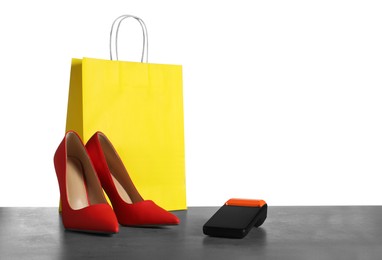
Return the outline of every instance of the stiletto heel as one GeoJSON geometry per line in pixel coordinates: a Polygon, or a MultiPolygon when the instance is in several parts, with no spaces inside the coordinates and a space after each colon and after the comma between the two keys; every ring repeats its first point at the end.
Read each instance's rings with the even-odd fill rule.
{"type": "Polygon", "coordinates": [[[117,233],[119,229],[118,221],[113,210],[107,202],[105,198],[98,178],[83,143],[78,135],[72,131],[68,131],[60,144],[54,156],[54,163],[59,186],[61,199],[62,217],[63,224],[66,229],[72,230],[101,233],[117,233]]]}
{"type": "Polygon", "coordinates": [[[150,200],[143,199],[134,185],[122,161],[111,143],[103,133],[97,131],[89,140],[86,145],[87,150],[90,157],[93,162],[95,168],[102,185],[108,196],[112,204],[118,220],[121,225],[130,226],[159,225],[175,225],[179,224],[179,220],[176,216],[160,207],[150,200]]]}

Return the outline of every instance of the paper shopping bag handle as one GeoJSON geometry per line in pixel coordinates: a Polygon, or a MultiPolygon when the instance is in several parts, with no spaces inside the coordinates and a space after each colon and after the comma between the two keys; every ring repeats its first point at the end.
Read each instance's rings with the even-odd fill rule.
{"type": "Polygon", "coordinates": [[[146,26],[142,19],[136,16],[130,15],[122,15],[117,18],[116,18],[112,24],[110,34],[109,44],[110,54],[110,59],[113,60],[112,43],[112,39],[114,28],[115,23],[118,21],[118,23],[115,32],[115,57],[117,61],[118,59],[118,37],[119,29],[121,22],[127,18],[133,18],[139,22],[141,26],[143,34],[143,46],[142,51],[141,62],[144,62],[144,57],[146,53],[146,58],[145,60],[147,64],[148,60],[148,35],[146,26]]]}

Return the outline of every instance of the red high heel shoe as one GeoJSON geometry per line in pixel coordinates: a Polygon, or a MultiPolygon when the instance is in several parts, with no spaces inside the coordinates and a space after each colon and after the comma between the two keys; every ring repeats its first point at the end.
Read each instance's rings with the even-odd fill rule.
{"type": "Polygon", "coordinates": [[[107,202],[104,195],[98,178],[83,143],[78,135],[74,131],[69,131],[65,136],[58,148],[54,156],[54,163],[60,190],[62,210],[62,220],[65,228],[71,230],[101,233],[117,233],[119,229],[118,221],[113,210],[107,202]]]}
{"type": "Polygon", "coordinates": [[[111,143],[103,133],[97,131],[86,144],[87,151],[93,163],[102,185],[108,196],[112,204],[118,220],[121,225],[130,226],[159,225],[175,225],[179,224],[179,220],[176,216],[160,207],[150,200],[143,200],[133,183],[122,161],[111,143]]]}

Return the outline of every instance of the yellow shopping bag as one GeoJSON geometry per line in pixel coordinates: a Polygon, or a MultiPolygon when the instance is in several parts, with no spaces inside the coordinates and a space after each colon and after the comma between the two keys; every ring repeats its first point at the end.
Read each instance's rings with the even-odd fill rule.
{"type": "MultiPolygon", "coordinates": [[[[72,59],[67,116],[66,130],[75,130],[85,142],[97,131],[102,131],[108,137],[115,147],[138,190],[144,199],[152,199],[159,205],[168,210],[175,210],[186,209],[185,166],[182,79],[182,67],[178,65],[153,64],[145,62],[132,62],[89,58],[72,59]]],[[[118,20],[118,26],[115,34],[118,35],[119,24],[126,18],[132,17],[139,21],[144,32],[144,51],[142,55],[142,61],[145,53],[147,58],[147,31],[142,20],[134,16],[126,15],[118,18],[113,24],[110,36],[110,48],[114,24],[118,20]]]]}

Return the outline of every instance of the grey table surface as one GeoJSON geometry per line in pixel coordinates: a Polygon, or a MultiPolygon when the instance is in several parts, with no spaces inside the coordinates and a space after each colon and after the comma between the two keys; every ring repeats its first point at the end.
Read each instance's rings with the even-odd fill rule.
{"type": "Polygon", "coordinates": [[[260,228],[255,228],[243,239],[216,238],[205,236],[202,232],[202,226],[219,207],[191,207],[186,211],[179,211],[173,212],[181,219],[181,224],[177,226],[154,228],[143,228],[121,227],[118,234],[109,236],[67,231],[63,228],[57,208],[0,208],[0,259],[236,259],[297,259],[360,259],[364,260],[373,259],[382,259],[382,206],[285,206],[270,206],[268,210],[268,218],[260,228]]]}

